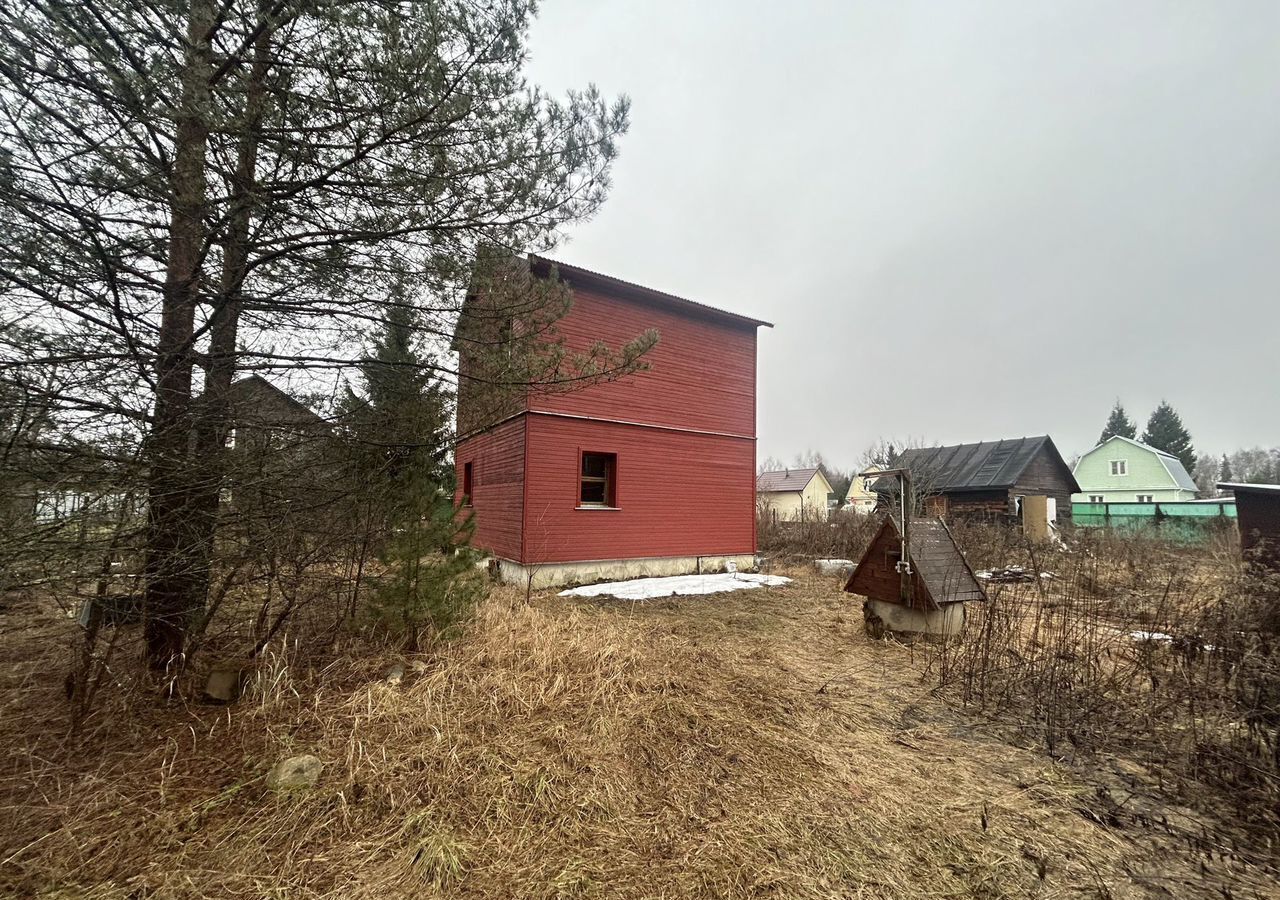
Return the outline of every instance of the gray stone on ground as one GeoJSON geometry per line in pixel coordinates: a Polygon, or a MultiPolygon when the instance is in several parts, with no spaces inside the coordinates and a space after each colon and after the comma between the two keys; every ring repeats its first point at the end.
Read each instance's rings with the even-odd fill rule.
{"type": "Polygon", "coordinates": [[[204,690],[205,695],[213,700],[229,703],[239,699],[243,688],[245,670],[252,664],[242,660],[224,660],[215,664],[209,674],[204,690]]]}
{"type": "Polygon", "coordinates": [[[815,566],[821,574],[828,575],[833,575],[838,574],[847,578],[852,572],[856,565],[853,561],[847,559],[834,558],[814,559],[815,566]]]}
{"type": "Polygon", "coordinates": [[[323,767],[322,761],[314,755],[307,754],[282,759],[267,773],[266,782],[268,788],[278,791],[285,791],[309,788],[317,782],[323,767]]]}

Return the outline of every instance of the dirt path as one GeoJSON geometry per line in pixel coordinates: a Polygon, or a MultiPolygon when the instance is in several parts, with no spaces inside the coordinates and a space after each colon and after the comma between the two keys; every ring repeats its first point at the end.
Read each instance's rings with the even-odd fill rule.
{"type": "Polygon", "coordinates": [[[959,895],[1002,896],[1015,883],[1036,897],[1280,897],[1275,862],[1238,854],[1229,839],[1220,839],[1213,819],[1162,800],[1137,765],[1114,759],[1056,762],[1036,749],[1011,745],[1004,735],[940,701],[924,678],[928,649],[865,639],[858,600],[842,593],[837,580],[794,570],[795,582],[786,589],[745,592],[700,600],[681,599],[634,606],[627,614],[665,626],[695,644],[715,646],[733,655],[738,664],[791,697],[818,741],[827,746],[831,767],[850,773],[851,817],[870,810],[897,823],[896,833],[917,833],[918,842],[886,849],[930,866],[949,856],[959,895]]]}

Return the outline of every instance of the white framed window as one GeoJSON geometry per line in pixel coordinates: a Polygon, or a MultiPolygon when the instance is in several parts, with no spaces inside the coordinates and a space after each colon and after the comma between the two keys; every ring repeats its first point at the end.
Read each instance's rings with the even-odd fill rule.
{"type": "Polygon", "coordinates": [[[1142,503],[1150,503],[1154,502],[1153,495],[1137,495],[1137,502],[1142,503]]]}
{"type": "Polygon", "coordinates": [[[1116,476],[1122,476],[1127,475],[1127,460],[1112,460],[1110,463],[1111,471],[1111,475],[1116,476]]]}
{"type": "Polygon", "coordinates": [[[1104,495],[1090,495],[1089,500],[1090,504],[1100,504],[1105,502],[1104,495]]]}

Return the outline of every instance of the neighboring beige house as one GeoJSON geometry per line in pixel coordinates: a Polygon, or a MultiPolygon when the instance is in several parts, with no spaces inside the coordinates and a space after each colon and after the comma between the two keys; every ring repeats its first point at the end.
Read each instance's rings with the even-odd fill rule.
{"type": "Polygon", "coordinates": [[[794,521],[825,517],[836,499],[831,485],[819,468],[797,468],[760,473],[757,482],[757,496],[759,505],[769,514],[773,521],[794,521]]]}
{"type": "MultiPolygon", "coordinates": [[[[877,493],[870,488],[875,478],[855,474],[851,480],[845,499],[844,508],[860,514],[869,514],[874,511],[879,498],[877,493]]],[[[878,467],[872,467],[864,471],[868,473],[875,473],[882,470],[878,467]]]]}

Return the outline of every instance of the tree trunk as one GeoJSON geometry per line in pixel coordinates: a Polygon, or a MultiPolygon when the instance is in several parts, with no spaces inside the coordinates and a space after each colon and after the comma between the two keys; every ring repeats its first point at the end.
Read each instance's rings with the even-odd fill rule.
{"type": "Polygon", "coordinates": [[[178,115],[173,167],[169,178],[172,203],[156,367],[156,403],[147,453],[150,470],[145,608],[145,635],[147,660],[154,669],[164,669],[182,655],[186,620],[201,601],[193,590],[192,572],[198,535],[192,527],[190,482],[191,402],[195,310],[199,298],[201,269],[205,252],[206,158],[211,100],[210,84],[215,6],[213,0],[192,0],[188,15],[187,50],[181,85],[182,105],[178,115]]]}
{"type": "Polygon", "coordinates": [[[191,590],[199,603],[208,593],[217,528],[220,492],[227,465],[226,441],[231,425],[230,392],[236,369],[236,346],[239,322],[244,303],[243,286],[247,275],[250,228],[255,200],[256,172],[272,31],[264,2],[259,13],[264,17],[255,43],[244,108],[236,166],[231,185],[231,212],[223,245],[223,265],[210,326],[210,340],[204,390],[196,405],[192,495],[193,562],[191,590]]]}

